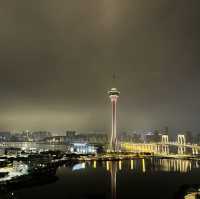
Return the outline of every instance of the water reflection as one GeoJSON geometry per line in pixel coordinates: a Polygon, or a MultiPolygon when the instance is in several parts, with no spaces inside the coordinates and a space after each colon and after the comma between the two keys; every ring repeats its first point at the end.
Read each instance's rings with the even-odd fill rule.
{"type": "Polygon", "coordinates": [[[160,159],[158,160],[151,160],[151,161],[154,166],[155,171],[160,171],[171,172],[175,172],[186,173],[191,171],[193,167],[194,168],[199,168],[199,164],[198,161],[183,160],[177,159],[160,159]]]}
{"type": "Polygon", "coordinates": [[[159,171],[166,172],[175,172],[186,173],[191,171],[192,169],[200,167],[200,164],[198,160],[191,160],[171,159],[164,159],[152,158],[146,159],[142,158],[144,159],[136,159],[121,161],[123,160],[117,161],[90,161],[77,164],[72,167],[72,170],[76,170],[88,168],[92,168],[96,169],[98,167],[102,167],[106,169],[107,171],[111,171],[113,167],[113,164],[117,163],[116,164],[117,170],[121,171],[122,170],[134,170],[138,172],[144,172],[142,173],[149,172],[155,172],[159,171]]]}
{"type": "Polygon", "coordinates": [[[111,194],[110,198],[112,199],[116,199],[117,197],[117,176],[118,172],[124,172],[133,171],[134,169],[133,176],[135,172],[137,172],[143,174],[147,173],[158,172],[166,172],[187,173],[191,171],[192,169],[199,168],[199,161],[184,160],[178,159],[163,159],[153,158],[150,158],[146,159],[136,159],[121,161],[108,161],[104,162],[100,161],[86,162],[73,166],[76,168],[82,169],[87,168],[91,168],[96,169],[100,167],[102,168],[102,167],[109,172],[110,178],[110,190],[111,194]]]}
{"type": "Polygon", "coordinates": [[[72,167],[72,171],[80,170],[81,169],[85,169],[85,163],[81,163],[77,164],[72,167]]]}
{"type": "Polygon", "coordinates": [[[146,171],[145,163],[145,159],[142,159],[142,172],[145,173],[146,171]]]}
{"type": "Polygon", "coordinates": [[[110,162],[111,167],[110,165],[111,170],[110,168],[111,183],[111,199],[116,199],[116,193],[117,189],[116,191],[117,181],[117,162],[110,162]]]}
{"type": "Polygon", "coordinates": [[[135,161],[131,160],[131,170],[135,169],[134,168],[134,162],[135,161]]]}

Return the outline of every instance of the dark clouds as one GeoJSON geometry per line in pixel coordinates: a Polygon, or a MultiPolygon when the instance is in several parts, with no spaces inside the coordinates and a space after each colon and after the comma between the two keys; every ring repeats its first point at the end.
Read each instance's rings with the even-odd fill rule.
{"type": "Polygon", "coordinates": [[[199,55],[200,47],[199,37],[200,33],[199,21],[200,17],[199,8],[200,4],[198,0],[171,0],[167,1],[155,0],[151,1],[143,0],[95,0],[84,0],[70,1],[62,0],[14,1],[1,1],[0,10],[0,129],[16,130],[29,129],[46,129],[61,132],[69,128],[85,131],[90,130],[109,130],[110,112],[109,102],[106,92],[112,85],[111,77],[113,72],[117,73],[119,77],[117,84],[121,92],[119,105],[120,117],[120,130],[130,130],[168,126],[173,129],[190,129],[199,132],[200,93],[199,67],[200,61],[199,55]]]}

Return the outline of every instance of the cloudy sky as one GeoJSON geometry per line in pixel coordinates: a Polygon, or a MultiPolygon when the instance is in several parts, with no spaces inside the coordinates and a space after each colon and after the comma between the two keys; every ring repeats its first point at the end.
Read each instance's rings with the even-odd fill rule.
{"type": "Polygon", "coordinates": [[[99,0],[42,0],[38,1],[30,0],[13,0],[11,1],[1,1],[0,10],[0,130],[20,131],[24,129],[37,130],[48,130],[58,133],[62,133],[68,129],[74,129],[82,132],[91,131],[104,131],[109,132],[110,126],[111,109],[107,92],[111,87],[116,86],[122,92],[118,104],[119,118],[118,127],[120,131],[168,127],[172,131],[179,129],[187,129],[200,133],[200,25],[199,0],[99,0]],[[113,84],[112,79],[113,72],[117,74],[117,81],[113,84]]]}

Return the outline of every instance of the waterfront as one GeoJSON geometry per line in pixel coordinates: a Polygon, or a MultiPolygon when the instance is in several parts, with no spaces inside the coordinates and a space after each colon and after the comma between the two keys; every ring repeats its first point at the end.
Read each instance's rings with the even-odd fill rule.
{"type": "Polygon", "coordinates": [[[119,161],[93,161],[81,162],[72,166],[63,165],[57,169],[56,176],[52,176],[51,178],[42,181],[41,179],[36,183],[29,186],[24,185],[17,188],[10,189],[7,193],[1,196],[1,198],[27,199],[27,197],[30,199],[40,199],[47,198],[51,199],[56,198],[85,199],[96,198],[107,199],[114,198],[118,199],[135,198],[152,198],[165,199],[176,198],[175,195],[180,191],[183,186],[188,187],[195,185],[198,185],[200,176],[199,161],[195,161],[175,159],[169,159],[148,158],[144,159],[138,159],[119,161]]]}

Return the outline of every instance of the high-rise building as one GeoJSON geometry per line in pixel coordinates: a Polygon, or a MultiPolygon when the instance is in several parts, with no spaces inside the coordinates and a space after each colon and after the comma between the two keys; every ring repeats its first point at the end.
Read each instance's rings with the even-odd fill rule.
{"type": "Polygon", "coordinates": [[[0,132],[0,141],[9,141],[10,137],[11,137],[11,133],[9,132],[0,132]]]}
{"type": "Polygon", "coordinates": [[[187,144],[188,143],[193,143],[193,136],[191,131],[186,131],[183,133],[185,136],[187,144]]]}
{"type": "Polygon", "coordinates": [[[145,138],[145,142],[149,143],[154,142],[161,142],[162,134],[158,131],[160,130],[155,130],[152,132],[146,132],[144,135],[145,138]]]}
{"type": "Polygon", "coordinates": [[[117,129],[117,101],[120,93],[116,88],[112,88],[108,93],[111,101],[112,107],[112,129],[110,143],[110,150],[112,151],[116,151],[117,143],[117,131],[116,133],[117,129]]]}
{"type": "Polygon", "coordinates": [[[71,138],[76,136],[76,131],[72,130],[67,130],[66,133],[66,137],[71,138]]]}
{"type": "Polygon", "coordinates": [[[77,133],[74,131],[67,131],[66,134],[65,138],[65,142],[69,144],[69,143],[78,142],[88,143],[95,144],[107,144],[108,140],[107,135],[106,133],[87,133],[81,134],[77,133]]]}
{"type": "Polygon", "coordinates": [[[44,131],[35,131],[37,132],[32,132],[31,137],[33,141],[42,141],[53,136],[52,135],[50,132],[44,131]]]}

